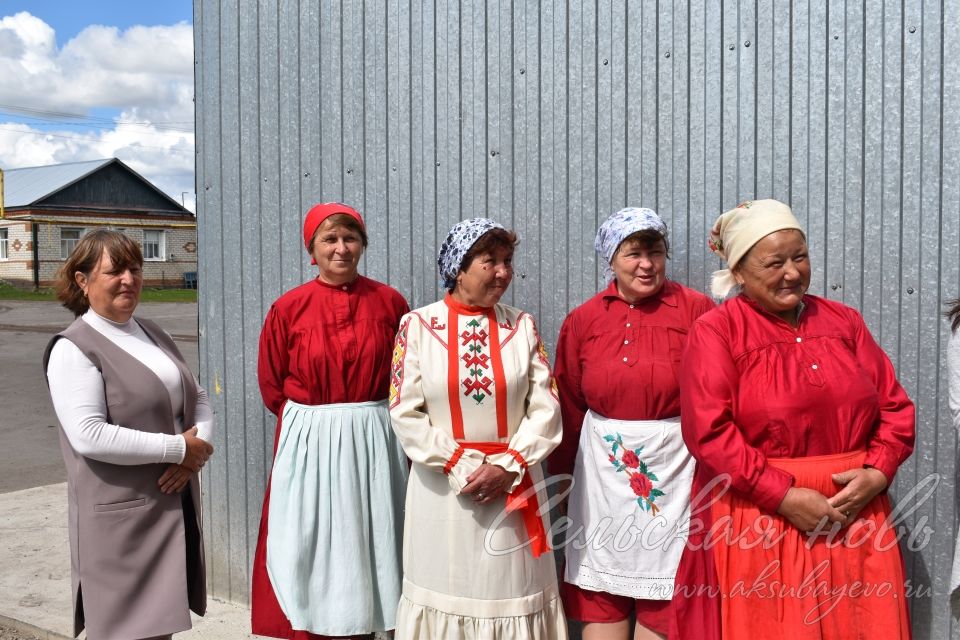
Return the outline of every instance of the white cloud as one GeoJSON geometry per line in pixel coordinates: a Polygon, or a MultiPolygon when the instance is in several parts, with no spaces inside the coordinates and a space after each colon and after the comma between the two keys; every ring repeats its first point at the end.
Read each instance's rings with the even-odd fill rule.
{"type": "Polygon", "coordinates": [[[193,27],[185,23],[169,26],[135,26],[123,32],[114,27],[90,25],[58,50],[54,30],[40,19],[24,11],[0,20],[0,105],[86,115],[95,109],[119,110],[120,114],[113,123],[95,129],[22,124],[0,116],[0,167],[9,168],[114,157],[118,157],[180,202],[181,192],[188,191],[187,206],[193,207],[194,176],[193,27]]]}

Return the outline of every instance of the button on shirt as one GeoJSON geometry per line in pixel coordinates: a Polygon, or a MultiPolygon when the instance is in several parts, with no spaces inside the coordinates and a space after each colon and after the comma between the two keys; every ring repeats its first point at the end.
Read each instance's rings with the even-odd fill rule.
{"type": "Polygon", "coordinates": [[[277,415],[286,398],[302,404],[312,405],[379,400],[387,397],[394,338],[401,316],[410,309],[398,291],[360,275],[355,281],[346,285],[333,285],[314,280],[289,291],[278,299],[267,314],[261,334],[258,364],[258,377],[265,406],[277,415]]]}
{"type": "Polygon", "coordinates": [[[576,455],[583,418],[588,408],[605,417],[623,420],[644,420],[674,417],[680,413],[678,373],[688,327],[701,315],[715,306],[707,296],[668,280],[657,294],[631,305],[618,295],[615,282],[570,313],[562,326],[558,342],[555,372],[558,385],[564,428],[563,442],[548,460],[551,473],[571,473],[576,455]]]}
{"type": "Polygon", "coordinates": [[[767,463],[767,457],[807,457],[867,450],[865,464],[881,470],[891,482],[899,465],[909,456],[913,448],[915,423],[914,406],[897,379],[892,363],[872,337],[859,313],[848,306],[807,294],[795,328],[741,294],[697,321],[691,329],[681,375],[682,403],[682,427],[686,444],[699,463],[694,492],[720,473],[730,473],[732,488],[770,513],[775,512],[794,479],[789,474],[767,463]]]}

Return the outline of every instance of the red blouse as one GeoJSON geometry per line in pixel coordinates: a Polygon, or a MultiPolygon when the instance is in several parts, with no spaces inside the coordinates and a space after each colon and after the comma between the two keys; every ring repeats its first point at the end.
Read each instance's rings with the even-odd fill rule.
{"type": "Polygon", "coordinates": [[[558,342],[555,370],[563,421],[563,441],[549,458],[550,472],[556,474],[572,473],[584,416],[588,408],[605,417],[622,420],[646,420],[673,417],[680,414],[679,369],[688,329],[699,316],[715,306],[707,296],[668,280],[657,294],[634,304],[629,303],[619,296],[615,282],[571,312],[562,325],[558,342]]]}
{"type": "Polygon", "coordinates": [[[361,402],[387,398],[393,341],[401,316],[410,310],[405,299],[393,288],[360,275],[354,282],[344,285],[330,285],[315,279],[284,294],[274,303],[266,317],[259,344],[258,377],[264,404],[273,414],[279,414],[284,401],[288,399],[308,405],[361,402]]]}
{"type": "Polygon", "coordinates": [[[790,474],[767,465],[767,457],[804,457],[867,450],[865,464],[881,470],[891,482],[897,469],[913,450],[915,421],[914,405],[898,381],[890,360],[874,340],[858,312],[842,304],[807,294],[796,329],[741,294],[699,319],[691,328],[680,377],[682,429],[686,445],[698,462],[696,487],[720,473],[731,473],[732,488],[766,510],[774,513],[794,480],[790,474]]]}

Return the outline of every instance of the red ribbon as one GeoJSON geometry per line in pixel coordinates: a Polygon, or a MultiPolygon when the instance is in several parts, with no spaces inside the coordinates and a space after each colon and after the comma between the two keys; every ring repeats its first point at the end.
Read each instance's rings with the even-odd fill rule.
{"type": "Polygon", "coordinates": [[[539,502],[530,475],[526,470],[527,464],[519,453],[510,449],[506,443],[496,442],[461,442],[461,447],[479,451],[486,455],[496,454],[509,452],[525,470],[519,485],[511,492],[506,495],[506,509],[508,513],[519,511],[524,523],[533,556],[538,557],[551,550],[539,511],[539,502]]]}

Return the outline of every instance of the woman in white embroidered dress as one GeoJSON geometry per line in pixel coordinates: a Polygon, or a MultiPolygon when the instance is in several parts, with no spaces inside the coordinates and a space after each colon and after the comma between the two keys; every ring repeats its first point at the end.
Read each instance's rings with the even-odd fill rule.
{"type": "Polygon", "coordinates": [[[391,419],[400,442],[413,463],[408,484],[403,549],[404,582],[397,618],[396,638],[533,639],[567,638],[567,631],[544,519],[546,496],[540,462],[558,445],[561,435],[559,407],[546,353],[531,315],[498,302],[512,280],[512,259],[517,236],[489,219],[477,218],[455,224],[441,248],[438,263],[447,295],[442,300],[407,314],[401,321],[394,352],[390,399],[391,419]]]}

